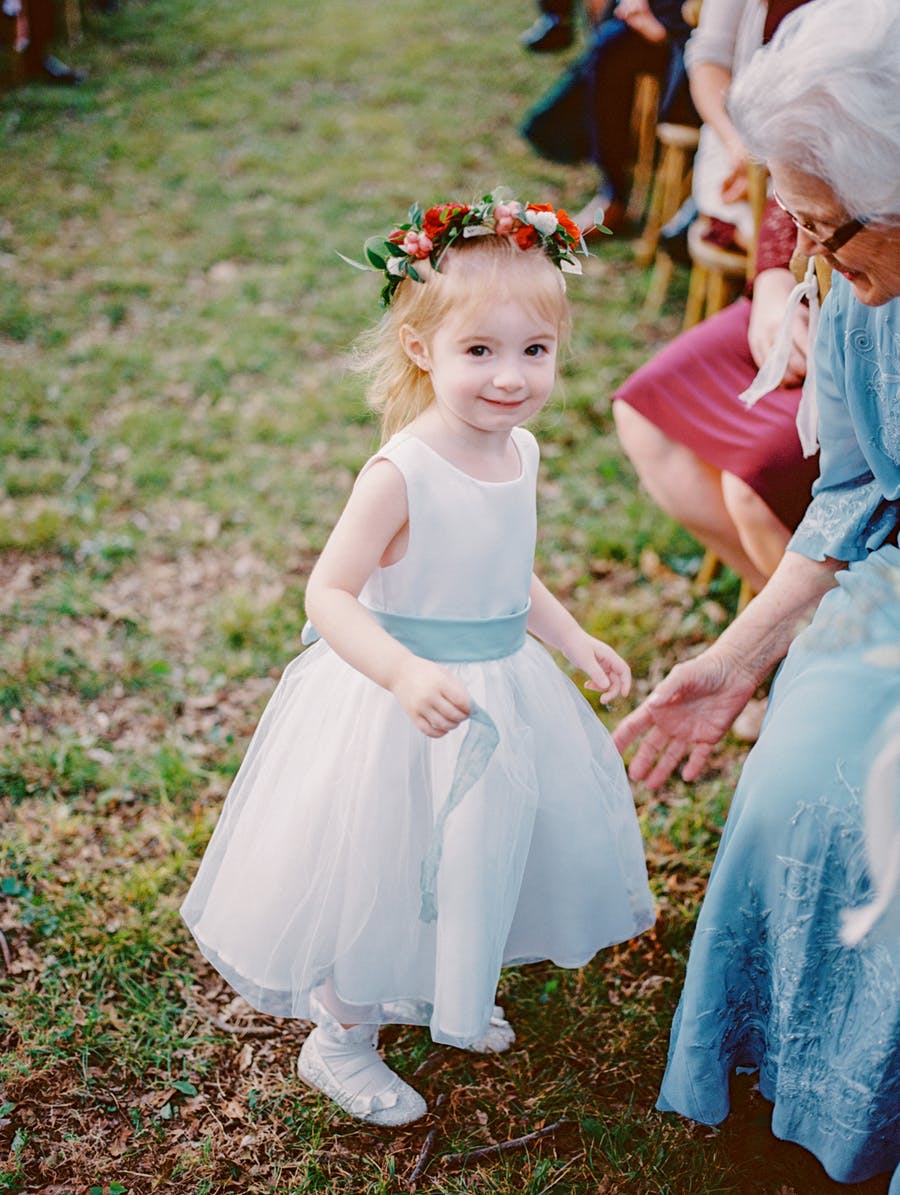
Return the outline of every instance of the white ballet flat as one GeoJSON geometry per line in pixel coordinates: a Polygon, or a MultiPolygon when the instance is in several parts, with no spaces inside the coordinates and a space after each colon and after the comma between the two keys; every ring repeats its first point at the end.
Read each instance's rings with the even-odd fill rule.
{"type": "Polygon", "coordinates": [[[495,1004],[488,1028],[483,1036],[465,1047],[470,1052],[484,1054],[505,1052],[515,1043],[516,1036],[512,1026],[505,1018],[503,1008],[495,1004]]]}
{"type": "Polygon", "coordinates": [[[396,1127],[419,1120],[428,1110],[423,1097],[390,1069],[377,1052],[377,1028],[373,1026],[356,1026],[351,1029],[327,1032],[319,1025],[309,1034],[298,1056],[297,1071],[300,1078],[308,1085],[324,1093],[354,1118],[380,1127],[396,1127]]]}

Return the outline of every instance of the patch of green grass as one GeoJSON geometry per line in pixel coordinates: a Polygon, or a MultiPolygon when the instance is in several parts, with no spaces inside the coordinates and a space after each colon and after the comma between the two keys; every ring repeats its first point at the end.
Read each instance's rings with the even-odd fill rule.
{"type": "MultiPolygon", "coordinates": [[[[112,1187],[192,1193],[394,1195],[414,1167],[429,1127],[438,1128],[422,1195],[577,1195],[826,1192],[811,1164],[773,1141],[753,1093],[717,1134],[652,1111],[691,933],[743,748],[726,744],[723,775],[637,799],[660,916],[655,930],[571,973],[542,964],[505,973],[500,994],[517,1028],[518,1048],[502,1058],[480,1058],[432,1045],[423,1029],[391,1028],[382,1035],[389,1060],[444,1112],[397,1134],[369,1132],[296,1083],[293,1066],[305,1027],[254,1015],[201,959],[177,913],[266,698],[299,643],[306,577],[378,433],[346,358],[356,336],[377,317],[377,280],[345,267],[367,236],[401,218],[412,199],[472,198],[498,184],[578,210],[594,188],[593,171],[538,161],[514,131],[519,115],[557,77],[561,62],[523,54],[515,42],[521,6],[459,0],[449,20],[421,0],[311,4],[131,0],[112,15],[85,10],[85,39],[66,51],[92,74],[81,89],[27,88],[0,94],[0,592],[0,923],[11,967],[0,967],[0,1190],[112,1187]],[[560,1121],[565,1125],[533,1146],[462,1167],[447,1157],[560,1121]]],[[[683,271],[655,327],[637,319],[647,284],[624,241],[608,240],[569,285],[575,329],[556,398],[543,415],[538,571],[587,627],[613,643],[632,664],[638,696],[671,664],[712,637],[736,599],[736,582],[725,573],[703,598],[690,589],[699,547],[646,500],[614,436],[611,393],[679,327],[683,271]]],[[[627,707],[599,712],[610,726],[627,707]]]]}

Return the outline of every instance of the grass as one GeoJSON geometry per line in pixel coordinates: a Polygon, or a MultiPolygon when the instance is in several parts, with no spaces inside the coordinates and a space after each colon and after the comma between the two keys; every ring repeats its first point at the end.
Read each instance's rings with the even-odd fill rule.
{"type": "MultiPolygon", "coordinates": [[[[0,972],[0,1192],[383,1193],[403,1190],[432,1122],[388,1135],[352,1123],[292,1079],[292,1061],[306,1028],[254,1015],[200,960],[176,913],[258,716],[300,634],[305,577],[377,432],[344,365],[351,340],[374,317],[377,283],[344,267],[334,251],[356,256],[364,236],[389,226],[411,201],[480,194],[497,183],[577,208],[591,193],[590,171],[555,167],[535,159],[514,132],[523,108],[554,78],[560,63],[522,54],[514,39],[526,16],[513,0],[487,6],[464,0],[441,12],[421,0],[239,3],[235,0],[132,0],[114,14],[85,13],[87,38],[67,54],[90,68],[92,81],[76,92],[32,87],[0,95],[0,471],[0,929],[10,949],[0,972]]],[[[660,916],[656,930],[572,973],[538,965],[505,974],[502,995],[519,1032],[519,1048],[498,1060],[431,1047],[423,1030],[388,1030],[388,1057],[441,1107],[433,1158],[417,1188],[424,1193],[771,1193],[835,1191],[809,1156],[770,1137],[766,1109],[747,1083],[736,1090],[736,1112],[718,1131],[652,1110],[692,927],[743,750],[728,743],[720,772],[689,788],[675,781],[658,797],[637,793],[660,916]],[[462,1168],[448,1157],[559,1122],[564,1124],[532,1147],[462,1168]]],[[[635,317],[647,282],[624,243],[605,243],[572,289],[576,334],[556,405],[544,416],[539,570],[577,616],[631,659],[640,696],[677,659],[707,643],[736,601],[733,577],[699,600],[688,582],[700,548],[644,499],[614,437],[608,397],[617,383],[676,331],[683,278],[658,326],[643,327],[635,317]]]]}

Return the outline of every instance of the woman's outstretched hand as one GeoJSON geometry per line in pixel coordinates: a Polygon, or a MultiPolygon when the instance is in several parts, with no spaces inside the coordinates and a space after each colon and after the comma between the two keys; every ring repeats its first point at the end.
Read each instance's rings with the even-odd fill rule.
{"type": "Polygon", "coordinates": [[[417,728],[428,737],[441,738],[468,717],[471,711],[471,702],[466,688],[454,675],[437,663],[411,655],[400,669],[391,687],[392,692],[417,728]]]}
{"type": "Polygon", "coordinates": [[[637,740],[641,741],[628,769],[630,779],[646,782],[649,788],[659,787],[685,758],[682,776],[685,781],[692,781],[700,775],[715,745],[724,735],[756,689],[757,680],[732,660],[712,650],[708,650],[695,659],[676,665],[669,674],[638,707],[619,724],[612,737],[620,752],[637,740]]]}

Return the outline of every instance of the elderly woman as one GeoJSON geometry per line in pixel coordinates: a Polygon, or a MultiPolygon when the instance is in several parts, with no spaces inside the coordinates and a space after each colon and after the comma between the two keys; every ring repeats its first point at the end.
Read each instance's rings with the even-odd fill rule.
{"type": "Polygon", "coordinates": [[[800,251],[824,256],[834,269],[832,292],[824,304],[815,354],[822,469],[811,504],[774,576],[759,595],[703,655],[677,666],[615,732],[620,750],[639,738],[630,776],[658,787],[684,759],[683,779],[697,778],[719,738],[774,665],[788,652],[772,691],[767,722],[743,769],[695,932],[682,998],[675,1019],[659,1106],[712,1125],[729,1110],[729,1079],[738,1067],[758,1070],[760,1090],[773,1104],[773,1133],[813,1151],[833,1178],[849,1183],[897,1168],[891,1191],[900,1193],[900,939],[895,905],[854,947],[843,944],[841,930],[844,911],[868,905],[878,879],[867,868],[861,795],[888,716],[900,708],[900,678],[895,649],[900,640],[900,178],[900,7],[895,0],[818,0],[787,19],[770,47],[758,53],[732,89],[731,113],[751,153],[767,160],[777,195],[797,225],[800,251]]]}

